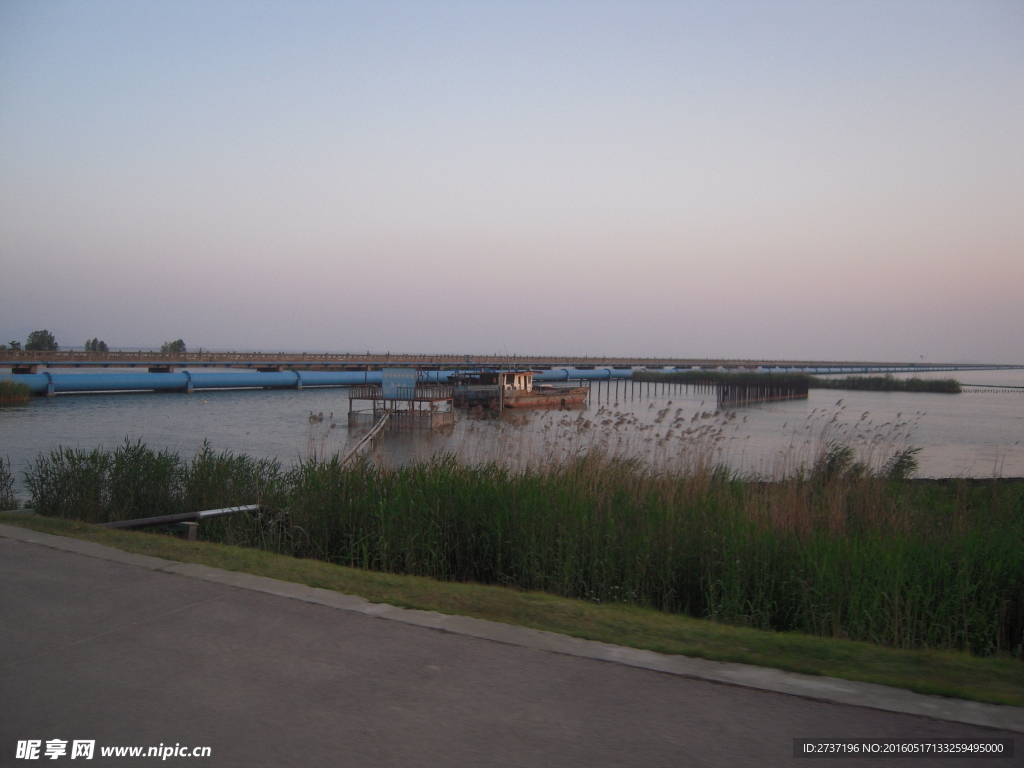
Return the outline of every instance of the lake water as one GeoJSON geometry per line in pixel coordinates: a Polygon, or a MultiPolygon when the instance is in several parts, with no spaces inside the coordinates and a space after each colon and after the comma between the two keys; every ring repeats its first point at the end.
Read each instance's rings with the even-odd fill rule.
{"type": "MultiPolygon", "coordinates": [[[[481,419],[459,410],[455,426],[446,433],[386,433],[376,445],[375,456],[382,462],[401,462],[449,451],[466,460],[497,460],[518,464],[555,459],[578,450],[596,447],[624,455],[639,455],[665,467],[711,458],[741,470],[773,474],[812,460],[816,450],[831,437],[853,441],[864,458],[877,464],[899,447],[919,446],[920,476],[1024,476],[1024,389],[995,389],[999,386],[1024,387],[1024,370],[926,374],[937,378],[956,377],[966,386],[963,395],[812,390],[808,399],[755,405],[718,413],[713,394],[622,382],[593,388],[589,406],[577,411],[508,411],[499,419],[481,419]]],[[[18,479],[33,459],[59,445],[93,448],[139,439],[155,448],[171,448],[188,457],[208,439],[215,449],[279,459],[287,465],[313,452],[346,451],[365,431],[347,428],[348,397],[344,388],[304,390],[215,391],[186,394],[96,394],[35,398],[25,406],[0,407],[0,458],[8,457],[18,479]],[[310,415],[325,417],[311,423],[310,415]]]]}

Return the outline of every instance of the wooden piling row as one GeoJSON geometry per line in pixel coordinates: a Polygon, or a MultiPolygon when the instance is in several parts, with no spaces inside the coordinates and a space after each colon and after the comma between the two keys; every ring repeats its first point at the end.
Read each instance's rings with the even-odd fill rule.
{"type": "Polygon", "coordinates": [[[797,399],[806,399],[808,395],[808,383],[805,377],[793,377],[779,376],[777,382],[723,382],[718,385],[717,394],[718,407],[740,407],[756,403],[773,401],[797,399]]]}
{"type": "Polygon", "coordinates": [[[772,374],[701,371],[654,372],[636,371],[633,378],[642,386],[646,382],[649,393],[651,384],[661,384],[664,392],[664,387],[684,387],[688,391],[692,388],[695,393],[714,393],[719,407],[737,407],[762,402],[807,398],[811,381],[808,376],[800,374],[772,374]]]}

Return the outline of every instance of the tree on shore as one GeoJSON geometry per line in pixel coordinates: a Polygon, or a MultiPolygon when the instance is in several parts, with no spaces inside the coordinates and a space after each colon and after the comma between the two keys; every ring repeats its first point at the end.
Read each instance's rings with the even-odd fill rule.
{"type": "Polygon", "coordinates": [[[59,351],[59,345],[56,341],[54,335],[46,329],[31,332],[28,337],[24,349],[27,351],[59,351]]]}
{"type": "Polygon", "coordinates": [[[0,344],[0,350],[21,351],[22,347],[20,342],[15,340],[11,340],[8,345],[0,344]]]}
{"type": "Polygon", "coordinates": [[[87,340],[85,343],[84,348],[86,352],[101,352],[105,353],[109,351],[109,349],[105,342],[94,337],[91,341],[87,340]]]}
{"type": "Polygon", "coordinates": [[[186,347],[185,342],[181,339],[170,342],[165,342],[161,345],[160,352],[163,354],[174,356],[184,356],[186,352],[186,347]]]}

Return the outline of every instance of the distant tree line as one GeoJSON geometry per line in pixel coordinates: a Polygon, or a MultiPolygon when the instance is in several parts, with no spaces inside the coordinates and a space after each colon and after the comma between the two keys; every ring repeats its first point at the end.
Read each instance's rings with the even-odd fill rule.
{"type": "MultiPolygon", "coordinates": [[[[59,351],[60,347],[52,333],[45,329],[36,331],[30,333],[24,346],[24,350],[29,351],[59,351]]],[[[16,340],[12,340],[5,344],[0,345],[0,349],[4,350],[19,351],[23,349],[22,344],[16,340]]]]}
{"type": "MultiPolygon", "coordinates": [[[[12,340],[5,344],[0,344],[0,350],[21,351],[59,351],[60,347],[52,333],[44,329],[31,332],[24,346],[18,340],[12,340]]],[[[186,343],[180,338],[174,341],[164,342],[160,348],[160,353],[172,356],[184,356],[186,352],[186,343]]],[[[91,340],[87,339],[83,347],[86,352],[103,353],[109,352],[109,348],[105,341],[95,337],[91,340]]]]}
{"type": "Polygon", "coordinates": [[[180,338],[170,342],[165,342],[161,345],[160,352],[163,354],[174,356],[184,356],[186,352],[186,346],[184,341],[180,338]]]}
{"type": "Polygon", "coordinates": [[[46,329],[31,332],[28,336],[25,346],[25,351],[59,351],[60,348],[53,334],[46,329]]]}

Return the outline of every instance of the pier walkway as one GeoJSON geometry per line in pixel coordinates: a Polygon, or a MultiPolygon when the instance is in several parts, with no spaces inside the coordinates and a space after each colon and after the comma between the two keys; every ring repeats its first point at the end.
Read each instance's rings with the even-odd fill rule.
{"type": "MultiPolygon", "coordinates": [[[[1018,750],[1024,747],[1020,733],[749,688],[716,683],[631,665],[628,659],[641,652],[620,649],[622,661],[589,657],[571,648],[598,646],[521,628],[393,608],[283,582],[134,555],[92,544],[0,525],[0,712],[0,763],[13,766],[17,740],[96,740],[96,758],[88,765],[132,765],[139,761],[99,757],[101,745],[210,747],[210,758],[184,762],[213,766],[759,766],[792,764],[793,738],[1015,738],[1018,750]]],[[[883,688],[872,700],[886,709],[888,690],[894,702],[912,694],[883,688]]],[[[914,766],[958,766],[965,760],[914,759],[914,766]]],[[[814,677],[821,698],[836,686],[814,677]]],[[[1019,731],[1020,710],[1011,710],[1008,728],[1019,731]]],[[[845,759],[843,766],[877,765],[877,760],[845,759]]],[[[985,765],[1020,764],[1017,759],[985,760],[985,765]]],[[[833,764],[830,760],[799,760],[800,765],[833,764]]]]}

